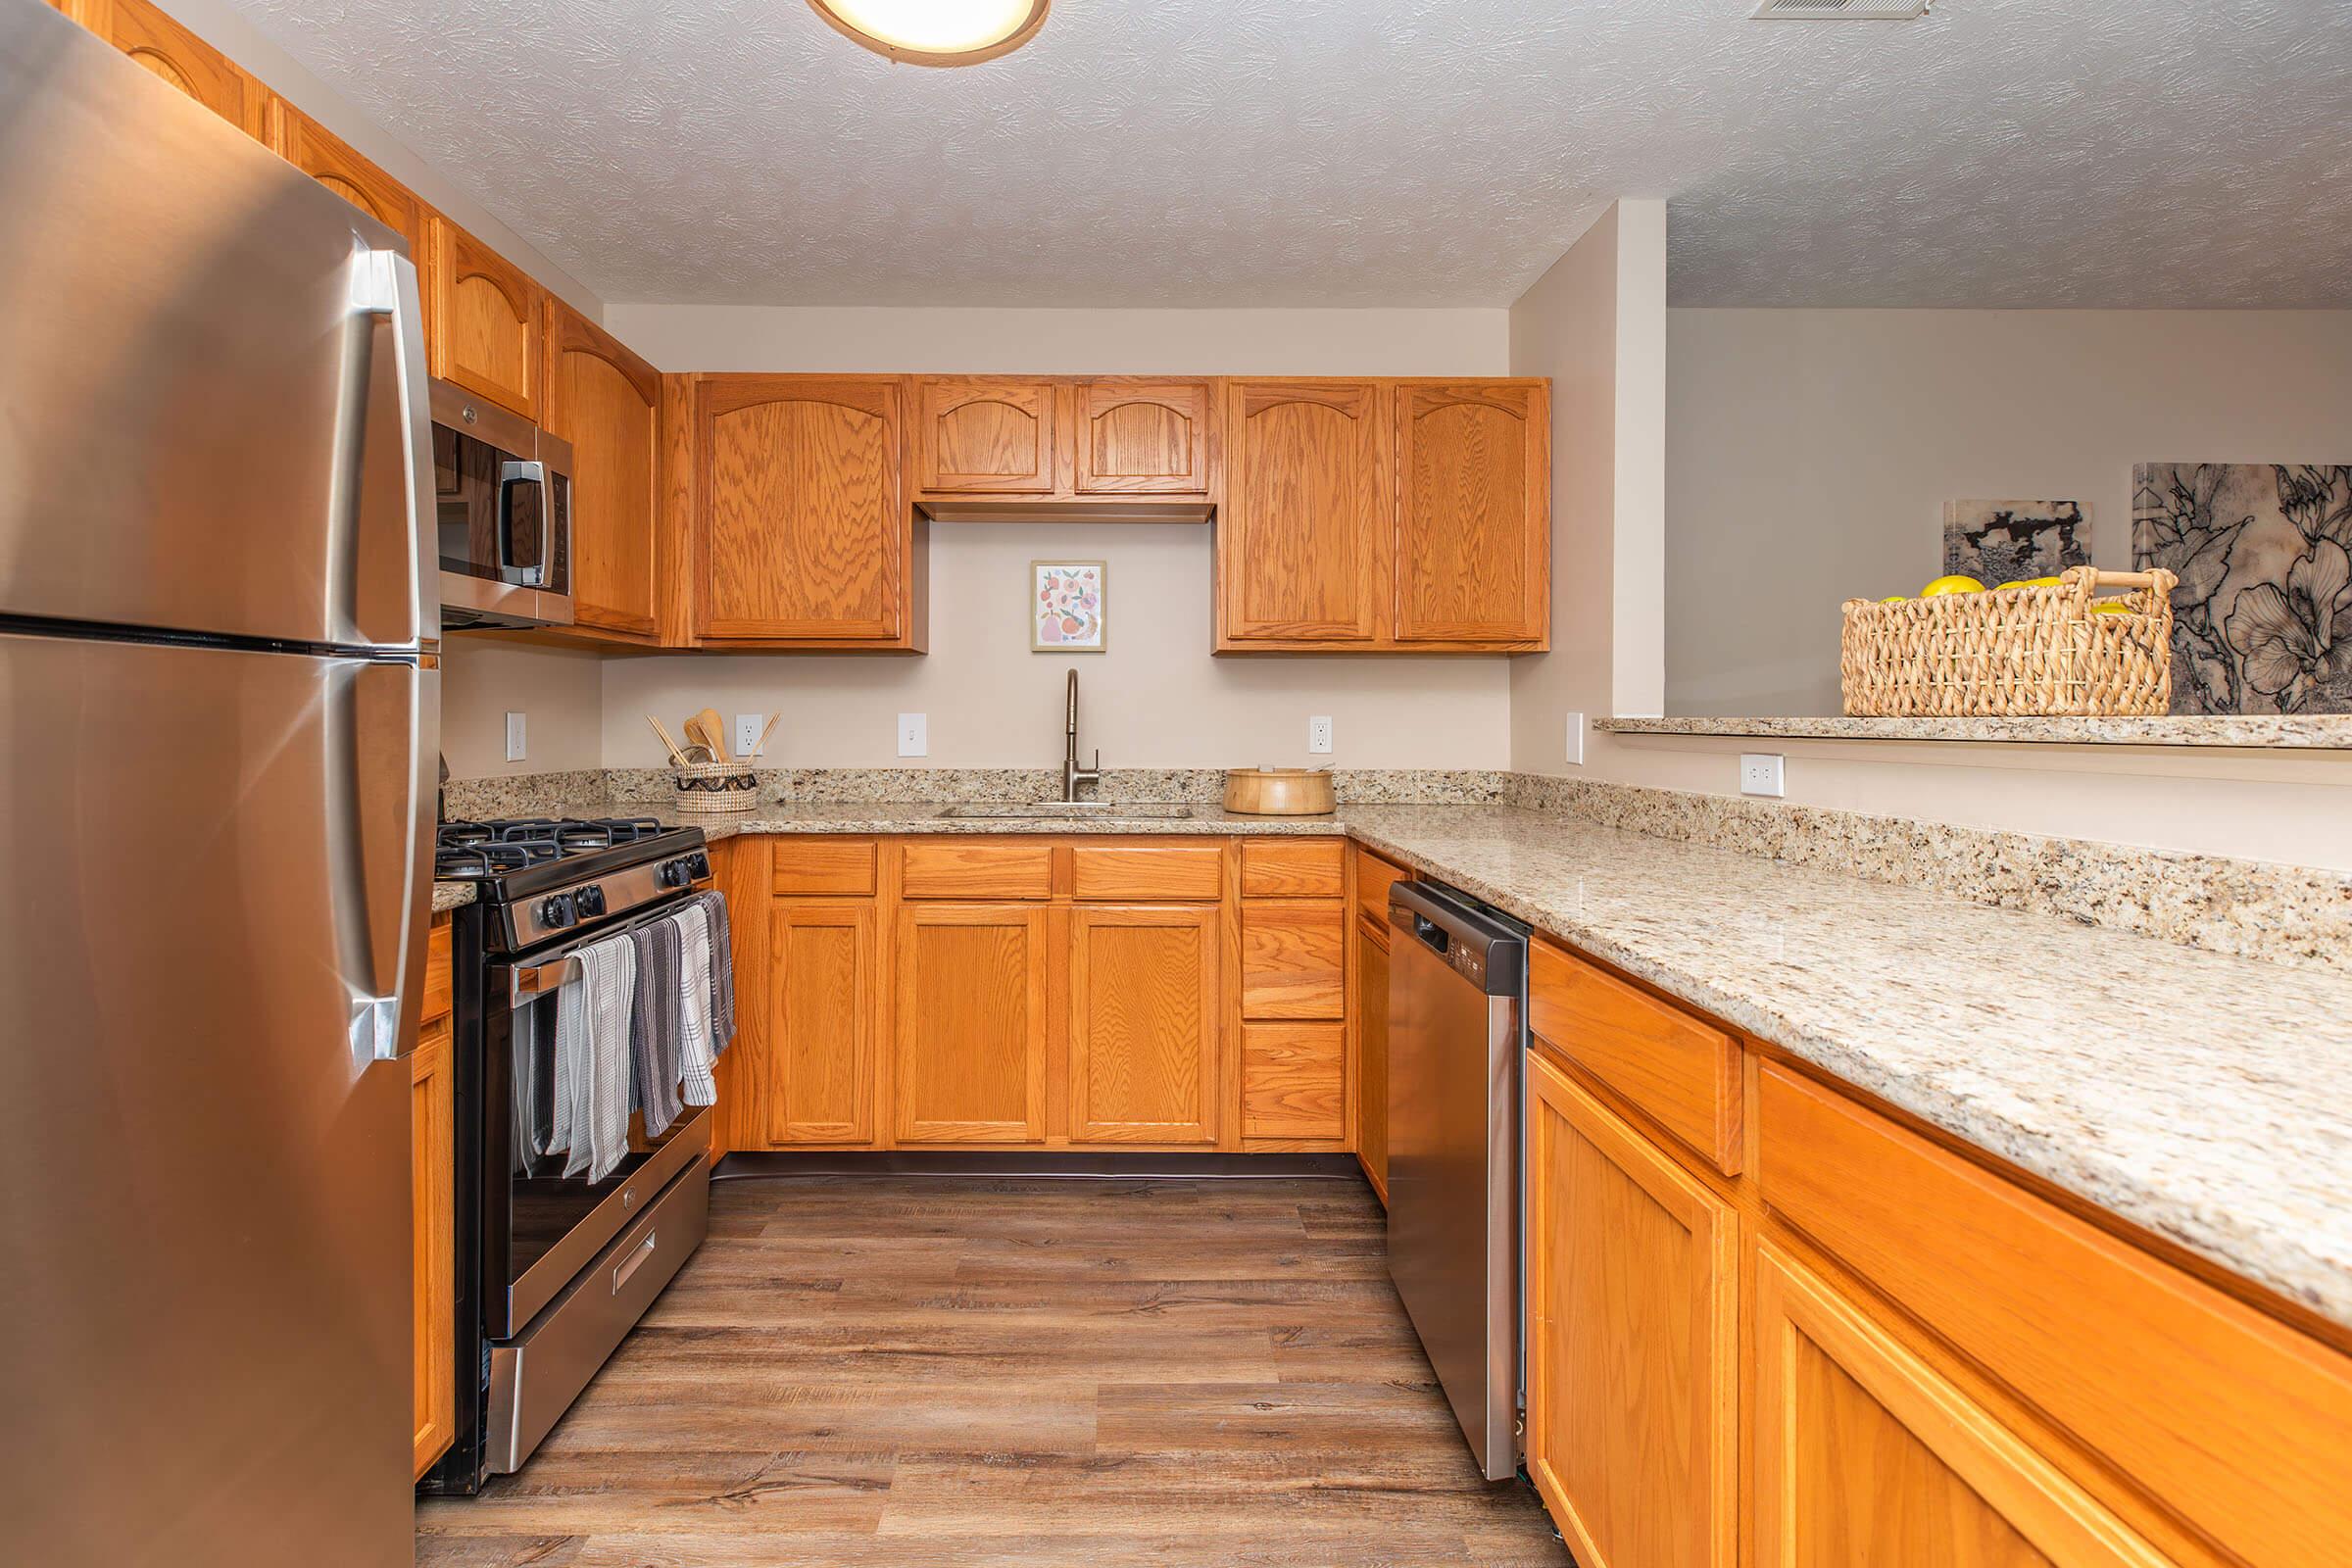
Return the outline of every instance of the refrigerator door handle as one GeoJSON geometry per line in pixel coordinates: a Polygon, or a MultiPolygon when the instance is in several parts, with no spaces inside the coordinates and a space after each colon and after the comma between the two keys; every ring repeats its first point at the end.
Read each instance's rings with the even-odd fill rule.
{"type": "Polygon", "coordinates": [[[408,647],[438,636],[437,569],[429,398],[416,266],[394,250],[371,248],[355,240],[350,275],[350,339],[335,424],[335,482],[330,494],[330,531],[334,557],[346,564],[334,575],[346,599],[344,617],[356,644],[408,647]],[[375,360],[378,333],[392,339],[389,376],[375,360]],[[390,576],[381,588],[368,581],[371,572],[390,576]],[[391,536],[381,541],[366,531],[372,527],[391,536]]]}
{"type": "Polygon", "coordinates": [[[349,678],[350,734],[335,741],[330,789],[347,828],[328,868],[352,1007],[352,1046],[357,1059],[394,1059],[414,1049],[419,1020],[427,916],[420,913],[428,884],[429,810],[433,796],[424,772],[436,751],[426,738],[438,732],[437,670],[406,662],[361,663],[349,678]]]}

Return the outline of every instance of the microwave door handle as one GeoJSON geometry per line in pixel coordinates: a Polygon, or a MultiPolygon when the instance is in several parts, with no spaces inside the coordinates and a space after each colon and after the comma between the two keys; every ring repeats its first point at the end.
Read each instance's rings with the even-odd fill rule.
{"type": "Polygon", "coordinates": [[[497,537],[498,566],[502,573],[511,571],[517,574],[511,580],[533,586],[544,585],[549,526],[546,506],[546,466],[543,462],[508,460],[501,466],[501,492],[497,537]],[[541,532],[539,560],[527,566],[515,564],[513,542],[515,492],[522,486],[530,486],[538,496],[541,532]]]}

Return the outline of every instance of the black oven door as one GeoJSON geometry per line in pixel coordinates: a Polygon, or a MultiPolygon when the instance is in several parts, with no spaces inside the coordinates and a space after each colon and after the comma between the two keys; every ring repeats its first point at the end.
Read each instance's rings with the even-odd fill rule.
{"type": "MultiPolygon", "coordinates": [[[[563,1176],[565,1154],[544,1152],[550,1133],[557,1001],[564,986],[580,983],[565,956],[584,943],[574,942],[491,965],[486,975],[481,1179],[483,1187],[482,1305],[485,1337],[495,1341],[514,1338],[691,1160],[708,1156],[712,1119],[709,1107],[689,1107],[658,1136],[645,1137],[641,1118],[632,1112],[630,1150],[616,1169],[598,1181],[563,1176]]],[[[617,927],[597,931],[595,941],[612,934],[617,927]]]]}

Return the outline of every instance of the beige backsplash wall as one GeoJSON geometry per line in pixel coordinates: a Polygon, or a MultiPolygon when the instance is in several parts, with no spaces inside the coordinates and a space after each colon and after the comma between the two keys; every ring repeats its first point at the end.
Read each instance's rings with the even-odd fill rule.
{"type": "Polygon", "coordinates": [[[442,754],[454,779],[596,768],[603,765],[603,660],[594,653],[530,646],[461,632],[444,637],[442,675],[442,754]],[[505,713],[512,710],[526,714],[526,758],[512,763],[505,760],[505,713]]]}
{"type": "MultiPolygon", "coordinates": [[[[579,698],[570,668],[528,662],[516,651],[466,652],[450,677],[452,770],[470,775],[501,770],[503,709],[488,684],[530,678],[550,709],[532,715],[530,769],[583,764],[542,760],[593,750],[606,766],[655,765],[662,757],[642,716],[657,712],[672,724],[698,708],[784,713],[768,755],[779,766],[1040,766],[1060,759],[1062,683],[1072,667],[1082,676],[1082,742],[1113,767],[1305,764],[1308,717],[1333,717],[1335,766],[1497,768],[1509,758],[1509,668],[1501,658],[1210,657],[1211,533],[1206,525],[1043,523],[933,524],[930,548],[930,653],[920,657],[694,654],[606,661],[593,741],[578,735],[579,698]],[[1101,655],[1031,654],[1025,618],[1029,563],[1048,558],[1108,562],[1108,651],[1101,655]],[[902,711],[927,714],[928,756],[899,759],[895,723],[902,711]]],[[[1502,375],[1509,368],[1507,314],[1501,310],[1278,311],[923,310],[613,306],[606,318],[627,343],[666,369],[1502,375]]]]}
{"type": "Polygon", "coordinates": [[[1666,712],[1815,715],[1838,712],[1838,605],[1845,597],[1911,593],[1941,570],[1942,504],[1953,498],[2077,499],[2089,505],[2095,564],[2129,570],[2132,468],[2139,461],[2352,463],[2352,311],[2008,311],[1676,309],[1667,313],[1666,712]]]}

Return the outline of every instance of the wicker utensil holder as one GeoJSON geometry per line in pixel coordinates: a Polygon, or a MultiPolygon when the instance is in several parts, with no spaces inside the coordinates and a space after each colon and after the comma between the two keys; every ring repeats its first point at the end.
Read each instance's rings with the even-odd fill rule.
{"type": "Polygon", "coordinates": [[[2169,570],[2124,573],[2070,567],[2057,585],[1936,596],[1886,603],[1857,599],[1843,602],[1840,666],[1846,715],[1945,717],[2165,714],[2171,700],[2172,590],[2179,579],[2169,570]],[[2096,601],[2099,589],[2132,589],[2119,600],[2096,601]],[[2094,603],[2121,603],[2121,612],[2094,610],[2094,603]]]}
{"type": "Polygon", "coordinates": [[[672,767],[674,807],[679,812],[709,814],[747,810],[758,801],[758,783],[755,771],[747,761],[682,763],[672,767]]]}

